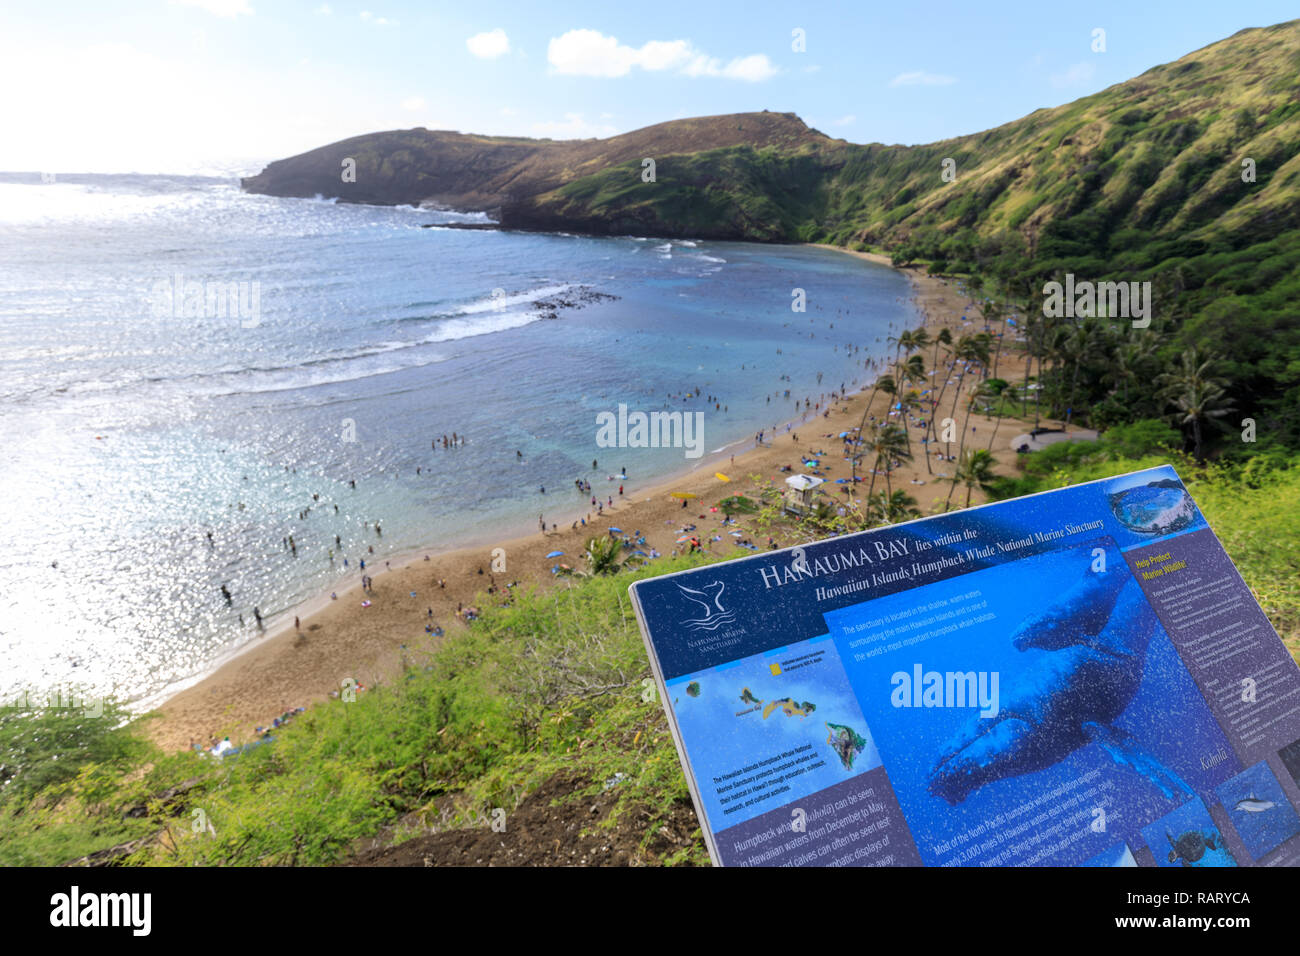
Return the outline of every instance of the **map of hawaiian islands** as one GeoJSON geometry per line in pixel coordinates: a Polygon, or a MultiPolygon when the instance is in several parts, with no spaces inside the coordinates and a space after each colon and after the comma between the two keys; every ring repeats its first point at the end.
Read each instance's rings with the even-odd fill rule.
{"type": "MultiPolygon", "coordinates": [[[[845,769],[852,770],[855,757],[865,749],[867,741],[850,726],[826,722],[828,732],[827,743],[836,753],[845,769]]],[[[749,688],[744,687],[739,699],[744,703],[762,707],[762,716],[765,721],[779,707],[785,716],[805,718],[816,709],[816,705],[808,701],[800,702],[788,697],[765,702],[754,695],[749,688]]],[[[687,688],[687,693],[694,697],[699,695],[699,682],[692,682],[687,688]]]]}

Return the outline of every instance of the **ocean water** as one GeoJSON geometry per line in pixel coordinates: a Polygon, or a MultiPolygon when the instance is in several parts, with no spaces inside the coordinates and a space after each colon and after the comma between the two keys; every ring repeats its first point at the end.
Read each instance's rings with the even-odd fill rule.
{"type": "Polygon", "coordinates": [[[572,480],[590,478],[594,493],[612,493],[606,476],[627,468],[629,492],[694,465],[684,449],[598,448],[596,414],[628,409],[703,411],[705,452],[744,445],[758,430],[795,417],[794,400],[866,384],[865,360],[889,354],[888,336],[918,322],[902,275],[837,253],[803,247],[420,228],[483,218],[407,207],[384,208],[244,195],[232,179],[171,176],[61,176],[51,184],[32,174],[0,174],[0,497],[0,650],[5,672],[0,692],[70,688],[144,705],[207,670],[224,655],[256,638],[252,607],[273,627],[304,601],[356,580],[358,562],[534,531],[539,513],[565,524],[585,508],[572,480]],[[430,446],[453,430],[468,441],[452,451],[430,446]],[[806,290],[807,312],[790,309],[795,288],[806,290]],[[717,411],[696,395],[697,389],[728,407],[717,411]]]}

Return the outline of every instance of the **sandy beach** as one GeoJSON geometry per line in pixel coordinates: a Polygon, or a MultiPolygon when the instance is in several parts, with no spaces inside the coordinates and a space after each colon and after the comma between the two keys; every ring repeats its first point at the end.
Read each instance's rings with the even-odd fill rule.
{"type": "MultiPolygon", "coordinates": [[[[358,570],[331,597],[327,593],[296,610],[301,630],[290,624],[245,647],[210,674],[162,703],[147,731],[164,749],[180,749],[229,736],[234,744],[255,738],[255,728],[294,708],[324,700],[350,678],[369,688],[399,672],[403,662],[420,663],[442,641],[453,640],[466,625],[456,611],[507,600],[510,588],[551,587],[558,579],[550,570],[559,561],[581,570],[585,540],[612,527],[645,536],[645,552],[674,553],[680,526],[691,523],[713,553],[748,554],[728,532],[738,530],[750,538],[742,515],[736,525],[723,528],[719,499],[752,492],[751,475],[781,483],[783,464],[801,473],[800,455],[824,452],[822,478],[848,478],[852,472],[837,435],[859,424],[872,391],[868,389],[811,409],[787,431],[785,420],[774,421],[761,446],[751,441],[730,452],[698,459],[688,473],[652,485],[635,480],[607,480],[613,469],[605,465],[577,476],[591,482],[590,495],[572,488],[559,492],[544,535],[534,526],[477,546],[445,551],[421,551],[398,560],[376,560],[366,571],[374,576],[370,594],[362,592],[358,570]],[[599,516],[588,507],[591,495],[614,502],[599,516]],[[591,512],[587,527],[571,528],[572,515],[591,512]],[[493,571],[494,548],[504,551],[505,571],[493,571]],[[685,509],[672,492],[697,494],[685,509]],[[445,630],[440,638],[425,633],[430,623],[445,630]],[[560,559],[544,557],[555,550],[566,552],[560,559]],[[728,483],[714,477],[720,471],[733,479],[728,483]]],[[[913,284],[913,299],[932,338],[945,326],[955,336],[982,331],[983,321],[970,299],[947,281],[905,270],[913,284]]],[[[932,459],[929,474],[916,442],[924,431],[912,428],[916,457],[893,471],[892,486],[911,495],[924,515],[948,496],[950,485],[939,477],[952,471],[953,463],[932,459]]],[[[993,448],[999,474],[1014,473],[1012,438],[1029,427],[1003,418],[993,448]]],[[[1011,348],[1010,335],[997,367],[999,377],[1019,382],[1024,376],[1023,354],[1011,348]]],[[[953,373],[938,418],[964,408],[963,399],[981,378],[969,374],[959,395],[953,373]]],[[[986,447],[995,422],[980,415],[971,415],[973,447],[986,447]]],[[[878,392],[868,413],[879,419],[888,414],[890,396],[878,392]]],[[[886,258],[866,253],[845,253],[888,265],[886,258]]],[[[964,504],[964,487],[952,494],[954,507],[964,504]]],[[[940,353],[941,372],[931,379],[938,387],[947,368],[940,353]]],[[[929,371],[935,349],[920,352],[929,371]]],[[[768,539],[755,533],[753,543],[764,550],[768,539]]],[[[836,500],[843,486],[831,484],[826,487],[836,500]]]]}

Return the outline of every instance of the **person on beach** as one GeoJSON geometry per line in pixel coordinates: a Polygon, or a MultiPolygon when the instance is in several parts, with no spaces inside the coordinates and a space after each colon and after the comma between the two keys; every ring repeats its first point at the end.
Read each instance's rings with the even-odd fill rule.
{"type": "Polygon", "coordinates": [[[259,630],[265,630],[259,608],[255,606],[253,610],[253,613],[259,630]]]}
{"type": "Polygon", "coordinates": [[[298,616],[295,616],[294,622],[295,630],[300,633],[301,631],[300,620],[298,616]]]}

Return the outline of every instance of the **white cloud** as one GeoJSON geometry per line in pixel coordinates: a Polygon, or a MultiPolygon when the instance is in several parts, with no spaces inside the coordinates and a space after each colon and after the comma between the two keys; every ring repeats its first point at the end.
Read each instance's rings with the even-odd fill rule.
{"type": "Polygon", "coordinates": [[[532,123],[532,131],[538,136],[560,139],[603,138],[617,134],[617,128],[607,124],[594,124],[586,121],[581,113],[568,112],[563,121],[553,121],[532,123]]]}
{"type": "Polygon", "coordinates": [[[832,121],[831,125],[836,126],[847,126],[856,122],[856,116],[852,114],[849,114],[832,121]]]}
{"type": "Polygon", "coordinates": [[[956,82],[956,78],[948,75],[934,74],[923,71],[912,71],[899,74],[890,81],[888,85],[892,87],[921,85],[926,86],[943,86],[950,85],[956,82]]]}
{"type": "Polygon", "coordinates": [[[394,26],[398,25],[398,21],[389,19],[384,17],[377,17],[370,11],[364,10],[359,13],[360,20],[379,26],[394,26]]]}
{"type": "Polygon", "coordinates": [[[509,39],[503,29],[497,28],[490,31],[479,33],[466,39],[467,48],[472,55],[485,59],[494,59],[503,55],[510,51],[509,39]]]}
{"type": "Polygon", "coordinates": [[[332,16],[333,12],[331,6],[327,3],[325,3],[316,8],[313,13],[317,15],[328,16],[332,16]]]}
{"type": "Polygon", "coordinates": [[[820,72],[822,68],[820,64],[814,64],[804,67],[803,70],[806,73],[813,73],[820,72]]]}
{"type": "Polygon", "coordinates": [[[248,4],[247,0],[169,0],[174,5],[190,7],[201,9],[217,16],[234,18],[240,15],[251,15],[255,12],[248,4]]]}
{"type": "Polygon", "coordinates": [[[518,114],[515,109],[508,107],[503,107],[499,110],[501,115],[507,117],[512,117],[518,114]]]}
{"type": "Polygon", "coordinates": [[[1082,87],[1091,81],[1095,73],[1095,67],[1091,62],[1084,61],[1073,64],[1062,73],[1050,75],[1049,81],[1054,88],[1082,87]]]}
{"type": "Polygon", "coordinates": [[[774,75],[777,71],[765,54],[754,54],[749,56],[735,58],[723,66],[717,58],[697,54],[682,71],[689,76],[700,76],[719,77],[754,82],[765,80],[774,75]]]}
{"type": "Polygon", "coordinates": [[[402,109],[409,111],[418,111],[424,108],[425,104],[423,97],[417,96],[412,96],[405,99],[401,102],[402,109]]]}
{"type": "Polygon", "coordinates": [[[649,41],[638,48],[622,44],[614,37],[590,29],[576,29],[551,39],[548,45],[548,62],[555,73],[609,78],[625,76],[635,68],[653,72],[673,71],[691,77],[709,76],[755,82],[765,80],[779,72],[765,54],[755,54],[734,58],[726,63],[698,51],[688,40],[649,41]]]}

